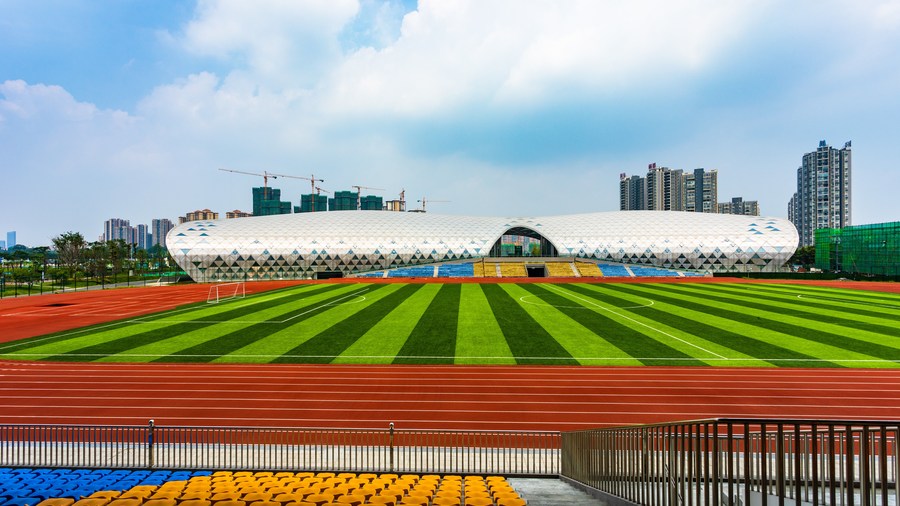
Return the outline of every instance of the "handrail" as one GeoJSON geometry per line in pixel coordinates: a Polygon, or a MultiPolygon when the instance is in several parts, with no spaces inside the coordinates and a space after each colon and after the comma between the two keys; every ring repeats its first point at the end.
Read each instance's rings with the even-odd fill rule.
{"type": "Polygon", "coordinates": [[[0,466],[81,467],[190,469],[236,469],[325,471],[418,472],[465,474],[498,474],[532,476],[555,476],[559,474],[560,433],[553,431],[483,431],[395,429],[392,423],[387,429],[161,426],[150,420],[147,425],[133,426],[0,424],[0,466]]]}
{"type": "Polygon", "coordinates": [[[778,504],[843,505],[900,505],[900,421],[736,418],[716,418],[681,422],[626,426],[562,433],[561,475],[610,496],[641,504],[662,505],[778,504]]]}

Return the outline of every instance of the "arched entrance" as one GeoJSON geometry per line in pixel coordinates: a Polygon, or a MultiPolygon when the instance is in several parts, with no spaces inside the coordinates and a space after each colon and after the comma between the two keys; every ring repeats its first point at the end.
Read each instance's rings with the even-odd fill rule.
{"type": "Polygon", "coordinates": [[[495,242],[490,251],[489,257],[556,257],[558,254],[556,247],[547,239],[536,231],[526,227],[514,227],[509,229],[495,242]]]}

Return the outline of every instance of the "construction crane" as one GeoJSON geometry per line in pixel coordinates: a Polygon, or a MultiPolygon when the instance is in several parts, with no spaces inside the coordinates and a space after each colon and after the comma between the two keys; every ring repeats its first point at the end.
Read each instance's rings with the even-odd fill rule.
{"type": "Polygon", "coordinates": [[[322,192],[329,193],[333,193],[330,191],[317,186],[316,188],[315,186],[316,195],[319,195],[321,191],[322,192]]]}
{"type": "MultiPolygon", "coordinates": [[[[258,173],[242,171],[230,169],[221,168],[218,170],[246,175],[259,176],[263,177],[264,181],[264,194],[268,196],[267,188],[267,184],[268,178],[276,179],[281,175],[270,173],[264,170],[262,173],[258,173]]],[[[284,176],[287,177],[292,177],[290,176],[284,176]]]]}
{"type": "MultiPolygon", "coordinates": [[[[422,199],[418,200],[422,205],[421,212],[426,212],[426,198],[424,196],[422,199]]],[[[428,199],[427,201],[434,202],[443,202],[441,203],[451,202],[448,200],[440,200],[428,199]]]]}
{"type": "Polygon", "coordinates": [[[378,188],[369,187],[357,185],[351,185],[351,188],[356,188],[357,198],[357,210],[361,210],[361,190],[364,189],[374,190],[385,191],[384,189],[378,188]]]}

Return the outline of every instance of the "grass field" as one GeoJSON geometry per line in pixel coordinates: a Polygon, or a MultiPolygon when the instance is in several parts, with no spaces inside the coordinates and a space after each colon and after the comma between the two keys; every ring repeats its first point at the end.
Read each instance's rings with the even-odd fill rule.
{"type": "Polygon", "coordinates": [[[144,362],[346,363],[670,365],[834,367],[900,367],[900,295],[795,285],[702,283],[590,284],[369,284],[308,284],[213,304],[201,303],[163,313],[0,345],[0,358],[63,361],[144,362]]]}

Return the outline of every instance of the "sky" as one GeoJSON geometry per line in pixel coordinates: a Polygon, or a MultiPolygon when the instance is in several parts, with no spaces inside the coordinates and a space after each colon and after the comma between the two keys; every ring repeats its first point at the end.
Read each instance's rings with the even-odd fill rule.
{"type": "MultiPolygon", "coordinates": [[[[536,216],[618,210],[619,173],[644,175],[649,163],[685,170],[718,169],[719,202],[736,196],[758,201],[763,215],[785,217],[802,156],[824,140],[834,147],[853,143],[853,224],[900,221],[900,174],[896,154],[900,133],[900,0],[686,1],[522,0],[0,0],[0,239],[14,229],[19,243],[37,247],[70,230],[97,241],[105,219],[125,218],[134,225],[206,208],[219,212],[252,209],[251,186],[262,186],[262,177],[223,172],[219,168],[324,179],[317,185],[329,191],[350,190],[352,185],[383,189],[364,191],[395,200],[403,189],[410,209],[429,199],[428,212],[482,216],[536,216]]],[[[268,181],[296,206],[311,184],[301,179],[283,178],[268,181]]]]}

